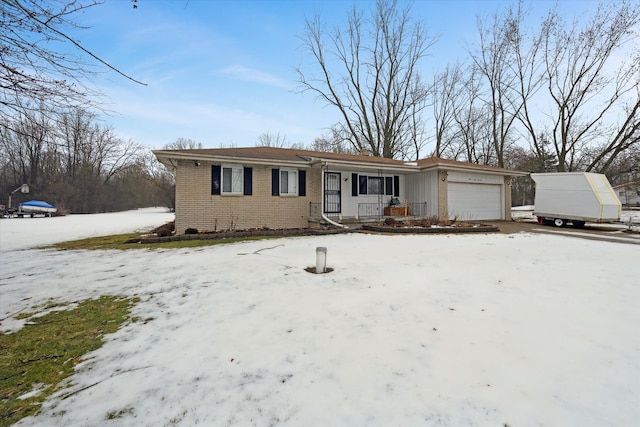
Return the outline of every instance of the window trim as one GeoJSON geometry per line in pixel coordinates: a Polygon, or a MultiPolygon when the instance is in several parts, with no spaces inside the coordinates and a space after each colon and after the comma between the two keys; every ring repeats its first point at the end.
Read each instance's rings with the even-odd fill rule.
{"type": "Polygon", "coordinates": [[[279,168],[279,184],[278,188],[280,196],[286,197],[299,196],[300,189],[299,186],[299,170],[290,168],[279,168]],[[283,181],[282,177],[283,172],[287,174],[287,183],[288,185],[287,192],[283,192],[283,181]],[[293,193],[288,191],[292,183],[294,187],[293,193]],[[294,179],[292,181],[292,174],[294,179]]]}
{"type": "Polygon", "coordinates": [[[244,168],[242,165],[232,164],[221,164],[220,181],[220,195],[244,195],[244,168]],[[225,169],[231,169],[231,191],[225,191],[225,169]],[[240,186],[239,190],[235,191],[233,189],[233,180],[234,170],[239,172],[239,178],[240,186]]]}

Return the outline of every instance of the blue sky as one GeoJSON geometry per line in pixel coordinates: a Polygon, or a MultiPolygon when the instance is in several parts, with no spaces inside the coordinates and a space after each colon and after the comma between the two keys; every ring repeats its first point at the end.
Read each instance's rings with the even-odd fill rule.
{"type": "MultiPolygon", "coordinates": [[[[336,112],[309,93],[296,93],[296,67],[310,65],[310,58],[300,49],[305,20],[318,12],[329,27],[343,24],[354,2],[338,0],[222,0],[138,0],[138,8],[133,10],[131,0],[107,0],[105,4],[88,9],[79,16],[79,23],[90,28],[73,33],[88,49],[129,75],[148,84],[144,87],[110,72],[95,80],[114,114],[104,118],[119,136],[153,148],[158,148],[179,138],[194,139],[207,147],[230,146],[254,146],[262,133],[280,134],[292,143],[309,144],[339,118],[336,112]]],[[[482,0],[418,1],[413,3],[414,16],[424,21],[432,34],[440,36],[424,63],[423,74],[427,79],[450,62],[466,58],[466,47],[476,41],[476,17],[489,15],[514,3],[510,1],[482,0]]],[[[595,3],[587,0],[563,0],[559,7],[571,14],[591,8],[595,3]]],[[[531,17],[538,21],[555,2],[535,0],[529,4],[533,10],[531,17]]],[[[358,7],[374,7],[374,1],[359,0],[358,7]]]]}

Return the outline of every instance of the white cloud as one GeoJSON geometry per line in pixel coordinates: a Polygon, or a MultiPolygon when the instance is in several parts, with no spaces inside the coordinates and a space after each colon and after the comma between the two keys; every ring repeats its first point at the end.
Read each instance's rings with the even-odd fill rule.
{"type": "Polygon", "coordinates": [[[253,69],[240,65],[233,65],[220,70],[223,74],[239,80],[263,84],[289,90],[292,88],[289,82],[269,73],[253,69]]]}

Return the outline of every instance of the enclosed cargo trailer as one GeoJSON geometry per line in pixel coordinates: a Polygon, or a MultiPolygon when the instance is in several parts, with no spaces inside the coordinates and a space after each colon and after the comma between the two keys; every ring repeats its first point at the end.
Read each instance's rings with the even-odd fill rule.
{"type": "Polygon", "coordinates": [[[576,227],[583,227],[586,221],[599,223],[620,221],[621,204],[605,175],[601,174],[582,172],[567,172],[565,173],[532,173],[531,177],[535,182],[535,193],[534,212],[540,224],[551,224],[561,227],[570,222],[576,227]]]}

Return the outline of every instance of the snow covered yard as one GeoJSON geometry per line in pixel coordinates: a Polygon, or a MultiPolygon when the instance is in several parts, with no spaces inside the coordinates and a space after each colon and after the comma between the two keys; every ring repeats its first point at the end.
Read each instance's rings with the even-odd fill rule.
{"type": "MultiPolygon", "coordinates": [[[[387,236],[358,234],[277,239],[191,249],[142,251],[93,251],[11,250],[48,240],[79,237],[85,220],[93,223],[93,229],[123,231],[160,225],[168,214],[138,211],[126,214],[41,219],[56,235],[52,236],[34,226],[14,234],[13,228],[38,219],[0,221],[2,269],[0,275],[0,319],[51,298],[68,302],[110,293],[142,297],[133,314],[144,321],[130,324],[114,334],[77,371],[67,389],[45,404],[41,415],[23,420],[19,425],[130,425],[301,426],[528,425],[632,426],[640,419],[640,288],[638,245],[577,239],[554,235],[520,234],[387,236]],[[327,246],[330,274],[314,275],[303,270],[315,264],[315,247],[327,246]],[[5,237],[21,235],[21,244],[6,245],[5,237]],[[99,383],[64,400],[60,396],[99,383]]],[[[6,319],[0,329],[19,328],[19,322],[6,319]]]]}

